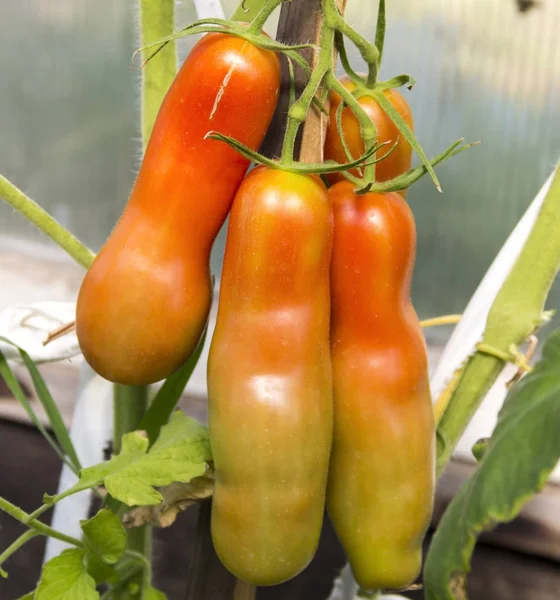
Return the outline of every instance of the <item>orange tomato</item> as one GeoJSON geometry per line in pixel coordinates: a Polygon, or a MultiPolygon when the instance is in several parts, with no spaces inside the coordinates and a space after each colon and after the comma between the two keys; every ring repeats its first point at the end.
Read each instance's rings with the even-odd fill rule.
{"type": "MultiPolygon", "coordinates": [[[[389,151],[398,140],[397,146],[387,157],[376,164],[376,180],[382,182],[398,176],[410,169],[412,158],[412,148],[374,98],[370,96],[362,96],[357,100],[377,128],[377,143],[388,143],[374,157],[379,158],[389,151]]],[[[348,158],[337,128],[336,119],[336,113],[342,97],[334,91],[331,96],[330,117],[326,133],[325,148],[324,155],[326,160],[332,159],[342,164],[349,162],[348,158]]],[[[361,137],[359,121],[347,105],[342,112],[342,130],[348,147],[353,157],[358,159],[365,151],[365,146],[361,137]]],[[[408,104],[400,92],[394,89],[382,92],[396,109],[412,130],[414,126],[412,113],[408,104]]],[[[326,175],[329,185],[345,180],[344,176],[340,173],[326,175]]],[[[356,88],[356,84],[348,79],[340,80],[347,89],[351,91],[356,88]]],[[[349,172],[355,175],[360,175],[355,168],[349,172]]]]}
{"type": "Polygon", "coordinates": [[[163,379],[181,366],[195,348],[205,324],[211,303],[211,281],[209,269],[209,256],[212,244],[228,213],[234,195],[250,162],[223,142],[205,139],[207,133],[214,130],[237,139],[253,149],[259,148],[275,110],[280,82],[279,58],[274,52],[261,49],[240,38],[225,34],[207,34],[197,43],[180,70],[162,104],[133,190],[120,220],[84,278],[78,298],[76,321],[78,339],[87,362],[106,379],[123,384],[147,384],[163,379]]]}
{"type": "Polygon", "coordinates": [[[398,193],[355,195],[351,182],[340,182],[328,190],[334,213],[334,237],[331,270],[331,292],[332,304],[331,345],[334,397],[334,436],[327,497],[329,515],[348,558],[357,582],[366,590],[397,589],[409,586],[421,569],[422,540],[429,524],[433,504],[435,476],[435,430],[430,393],[426,349],[423,335],[409,296],[415,254],[416,238],[413,216],[404,199],[398,193]]]}

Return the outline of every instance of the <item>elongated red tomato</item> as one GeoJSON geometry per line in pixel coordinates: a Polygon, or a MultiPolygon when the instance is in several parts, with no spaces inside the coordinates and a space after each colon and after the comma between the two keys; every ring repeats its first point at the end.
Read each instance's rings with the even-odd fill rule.
{"type": "Polygon", "coordinates": [[[248,175],[236,195],[231,213],[220,290],[219,312],[208,363],[209,429],[216,476],[212,513],[212,535],[216,552],[223,563],[236,577],[260,586],[278,584],[295,576],[307,566],[316,551],[323,517],[328,463],[332,437],[332,386],[329,350],[329,266],[332,237],[332,216],[325,187],[317,178],[259,167],[248,175]]]}
{"type": "Polygon", "coordinates": [[[211,301],[209,255],[213,241],[225,219],[236,191],[250,162],[226,144],[204,138],[212,130],[234,137],[255,150],[262,142],[276,105],[280,81],[279,59],[275,53],[261,49],[242,39],[224,34],[208,34],[194,47],[169,90],[160,109],[137,179],[125,210],[111,235],[85,276],[78,298],[76,323],[79,342],[87,362],[106,379],[125,384],[146,384],[162,379],[180,367],[195,348],[206,321],[211,301]]]}
{"type": "MultiPolygon", "coordinates": [[[[376,164],[376,180],[382,182],[398,176],[410,169],[412,157],[412,148],[374,98],[370,96],[362,96],[358,99],[359,103],[377,127],[377,143],[387,143],[375,156],[379,158],[389,151],[398,140],[397,146],[388,156],[376,164]]],[[[325,147],[325,159],[331,159],[343,164],[349,162],[346,152],[338,131],[336,121],[336,112],[342,98],[336,93],[332,93],[331,97],[330,116],[326,134],[325,147]]],[[[342,112],[342,129],[348,147],[353,157],[357,158],[366,150],[361,135],[359,122],[349,107],[345,107],[342,112]]],[[[394,89],[383,92],[385,96],[396,109],[412,130],[414,126],[412,113],[408,104],[400,92],[394,89]]],[[[326,176],[330,184],[345,180],[344,176],[340,173],[336,173],[326,176]]],[[[356,88],[356,84],[346,78],[341,80],[345,87],[351,91],[356,88]]],[[[358,175],[357,170],[350,170],[354,175],[358,175]]]]}
{"type": "Polygon", "coordinates": [[[331,336],[335,416],[334,437],[328,488],[328,511],[358,583],[365,589],[403,588],[412,582],[420,571],[422,540],[429,523],[433,502],[435,471],[434,458],[435,436],[424,338],[409,295],[415,253],[416,237],[413,216],[406,202],[398,193],[356,195],[350,182],[341,182],[330,188],[329,195],[333,205],[335,228],[331,273],[332,315],[331,336]]]}

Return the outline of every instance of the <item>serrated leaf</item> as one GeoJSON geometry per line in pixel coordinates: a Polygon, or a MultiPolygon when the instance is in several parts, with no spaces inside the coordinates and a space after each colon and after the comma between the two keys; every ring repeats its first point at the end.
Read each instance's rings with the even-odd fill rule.
{"type": "Polygon", "coordinates": [[[95,516],[88,520],[81,522],[81,527],[84,534],[86,543],[105,563],[114,564],[121,558],[126,548],[127,542],[127,534],[118,516],[116,515],[107,508],[99,511],[95,516]]]}
{"type": "Polygon", "coordinates": [[[454,600],[467,598],[465,580],[470,567],[470,559],[478,534],[500,523],[511,521],[531,497],[544,486],[560,455],[560,437],[557,432],[560,419],[560,329],[550,336],[543,349],[543,358],[531,372],[512,388],[500,413],[496,427],[477,470],[463,486],[446,511],[431,544],[424,572],[425,600],[454,600]]]}
{"type": "Polygon", "coordinates": [[[143,600],[167,600],[167,595],[162,592],[150,586],[146,588],[145,587],[143,595],[143,600]]]}
{"type": "Polygon", "coordinates": [[[44,566],[39,584],[35,593],[35,600],[99,600],[99,594],[95,588],[95,581],[87,572],[84,562],[84,551],[79,549],[71,549],[65,551],[60,555],[52,559],[44,566]]]}
{"type": "Polygon", "coordinates": [[[63,462],[65,461],[65,456],[56,442],[39,419],[25,393],[2,351],[0,349],[0,375],[15,398],[22,406],[30,419],[40,432],[51,447],[63,462]]]}
{"type": "MultiPolygon", "coordinates": [[[[5,346],[10,347],[19,354],[18,355],[30,374],[37,396],[43,407],[48,418],[51,428],[55,434],[57,440],[65,454],[69,459],[69,465],[75,473],[80,469],[80,462],[59,409],[34,361],[26,351],[5,337],[0,336],[0,346],[5,346]]],[[[32,411],[28,403],[23,403],[24,408],[28,414],[32,411]]],[[[14,394],[18,400],[22,401],[18,394],[14,394]]],[[[9,380],[5,382],[11,387],[9,380]]]]}
{"type": "Polygon", "coordinates": [[[148,453],[148,439],[140,432],[133,432],[123,436],[121,453],[109,461],[81,471],[79,482],[66,492],[57,496],[45,496],[45,503],[53,503],[77,492],[104,484],[111,496],[129,506],[159,504],[162,500],[162,495],[153,487],[167,485],[179,481],[186,482],[205,473],[207,469],[207,463],[211,458],[207,428],[177,410],[172,417],[170,422],[162,428],[159,438],[148,453]]]}

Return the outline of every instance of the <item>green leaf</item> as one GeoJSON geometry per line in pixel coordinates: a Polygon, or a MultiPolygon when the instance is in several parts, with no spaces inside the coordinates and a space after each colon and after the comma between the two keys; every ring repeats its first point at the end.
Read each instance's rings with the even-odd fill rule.
{"type": "Polygon", "coordinates": [[[85,551],[78,549],[66,550],[60,555],[52,559],[44,566],[39,584],[35,593],[35,600],[99,600],[99,594],[95,588],[95,581],[87,572],[84,562],[85,551]]]}
{"type": "Polygon", "coordinates": [[[148,453],[148,440],[141,432],[131,432],[122,437],[122,452],[108,461],[81,471],[78,483],[66,492],[57,496],[45,496],[44,501],[51,504],[80,491],[104,484],[110,495],[128,506],[159,504],[162,500],[162,495],[153,487],[168,485],[174,482],[186,482],[205,473],[211,456],[207,428],[178,411],[172,417],[171,422],[162,428],[159,438],[148,453]]]}
{"type": "Polygon", "coordinates": [[[109,564],[114,564],[123,556],[127,543],[127,535],[125,529],[117,515],[107,508],[99,511],[95,516],[88,520],[80,523],[85,536],[85,541],[90,549],[91,549],[105,562],[109,564]]]}
{"type": "Polygon", "coordinates": [[[113,566],[103,562],[94,552],[88,552],[85,558],[87,571],[95,581],[97,586],[104,583],[117,583],[120,579],[119,573],[117,571],[113,566]]]}
{"type": "Polygon", "coordinates": [[[385,96],[382,91],[377,91],[372,94],[382,109],[392,121],[399,131],[412,147],[420,159],[435,185],[437,189],[441,192],[441,185],[429,160],[414,134],[412,130],[397,110],[385,96]]]}
{"type": "Polygon", "coordinates": [[[47,386],[37,367],[27,352],[3,336],[0,336],[0,340],[13,346],[18,350],[26,367],[30,374],[37,395],[47,415],[51,427],[61,448],[71,461],[75,472],[79,470],[81,466],[66,426],[57,405],[49,391],[47,386]]]}
{"type": "Polygon", "coordinates": [[[40,421],[33,409],[15,375],[9,365],[3,353],[0,350],[0,375],[4,380],[6,384],[16,399],[22,406],[32,422],[37,428],[61,460],[73,468],[72,464],[68,462],[60,448],[56,442],[40,421]]]}
{"type": "Polygon", "coordinates": [[[497,424],[477,470],[464,485],[446,511],[431,544],[424,572],[425,600],[450,600],[466,598],[466,575],[470,569],[470,560],[478,535],[500,523],[511,521],[531,497],[544,486],[560,455],[560,437],[557,432],[560,419],[560,329],[549,337],[543,349],[543,357],[533,370],[512,388],[500,413],[497,424]]]}
{"type": "Polygon", "coordinates": [[[180,369],[168,377],[154,398],[149,408],[140,423],[139,428],[147,432],[150,443],[153,444],[159,435],[161,429],[167,422],[171,414],[175,408],[197,364],[203,349],[206,338],[207,329],[206,326],[194,352],[180,369]]]}
{"type": "Polygon", "coordinates": [[[26,594],[23,596],[18,598],[17,600],[34,600],[35,595],[35,591],[33,591],[26,594]]]}
{"type": "Polygon", "coordinates": [[[167,595],[162,592],[151,586],[145,588],[143,595],[143,600],[167,600],[167,595]]]}

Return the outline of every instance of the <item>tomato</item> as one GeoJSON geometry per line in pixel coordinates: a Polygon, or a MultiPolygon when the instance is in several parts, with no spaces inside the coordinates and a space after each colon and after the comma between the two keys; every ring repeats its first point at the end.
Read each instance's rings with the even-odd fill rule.
{"type": "Polygon", "coordinates": [[[212,537],[218,557],[236,577],[259,586],[274,585],[292,578],[307,566],[316,551],[322,523],[332,432],[332,387],[329,348],[329,267],[332,237],[332,216],[325,187],[318,178],[260,167],[249,174],[238,191],[231,211],[221,283],[218,314],[208,362],[209,432],[215,468],[215,486],[212,511],[212,537]]]}
{"type": "MultiPolygon", "coordinates": [[[[410,169],[412,158],[412,148],[373,97],[369,96],[361,96],[358,101],[377,128],[377,143],[388,143],[374,157],[379,158],[389,151],[398,140],[397,146],[387,157],[376,164],[376,180],[382,182],[397,177],[410,169]]],[[[336,119],[336,113],[341,101],[340,95],[333,91],[331,96],[330,117],[326,132],[325,149],[324,155],[326,160],[332,159],[342,164],[349,162],[337,128],[336,119]]],[[[348,148],[354,158],[358,158],[364,153],[365,148],[361,135],[359,122],[350,108],[346,106],[342,112],[342,128],[348,148]]],[[[384,95],[395,108],[412,130],[414,126],[412,113],[408,104],[402,95],[395,89],[383,91],[384,95]]],[[[340,173],[327,175],[327,179],[330,184],[345,180],[344,176],[340,173]]],[[[348,79],[340,80],[347,89],[351,91],[356,88],[356,84],[348,79]]],[[[355,169],[349,172],[358,175],[355,169]]]]}
{"type": "Polygon", "coordinates": [[[240,38],[221,33],[205,35],[194,47],[170,88],[161,107],[133,190],[119,222],[85,276],[78,298],[76,324],[79,343],[87,362],[106,379],[124,384],[147,384],[163,379],[181,366],[193,351],[204,327],[211,303],[211,281],[209,269],[209,255],[213,241],[225,219],[236,191],[250,162],[223,142],[204,138],[212,130],[231,136],[256,150],[264,137],[275,109],[280,83],[279,59],[275,53],[261,49],[240,38]]]}
{"type": "Polygon", "coordinates": [[[360,586],[370,590],[403,588],[410,584],[420,572],[422,540],[429,524],[433,503],[435,475],[435,430],[430,395],[426,349],[423,335],[409,296],[415,253],[416,237],[413,216],[404,199],[398,193],[355,195],[351,182],[340,182],[329,190],[334,212],[334,237],[331,270],[332,323],[331,335],[334,400],[334,435],[327,500],[330,518],[347,555],[355,577],[360,586]]]}

